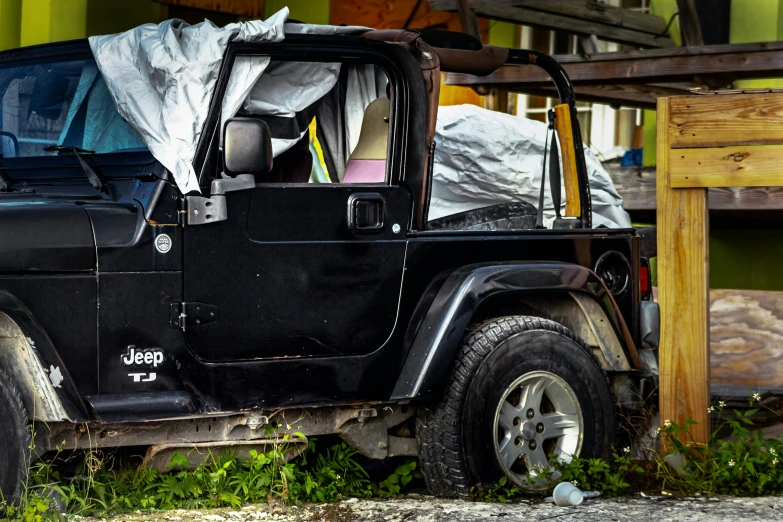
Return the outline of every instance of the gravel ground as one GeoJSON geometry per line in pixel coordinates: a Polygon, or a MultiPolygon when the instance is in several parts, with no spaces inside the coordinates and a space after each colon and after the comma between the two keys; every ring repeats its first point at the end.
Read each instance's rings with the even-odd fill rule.
{"type": "MultiPolygon", "coordinates": [[[[549,503],[537,501],[494,504],[418,497],[384,501],[350,499],[339,503],[326,505],[318,504],[301,507],[271,508],[266,505],[247,506],[238,510],[180,510],[154,513],[140,512],[114,517],[110,521],[149,522],[244,522],[269,521],[292,522],[345,522],[356,521],[385,522],[466,522],[499,520],[504,522],[529,521],[627,521],[640,522],[649,520],[662,521],[740,521],[745,522],[783,520],[783,497],[738,498],[730,497],[673,499],[669,497],[646,497],[636,496],[610,500],[590,500],[577,507],[562,508],[549,503]]],[[[98,522],[80,517],[73,517],[80,522],[98,522]]]]}

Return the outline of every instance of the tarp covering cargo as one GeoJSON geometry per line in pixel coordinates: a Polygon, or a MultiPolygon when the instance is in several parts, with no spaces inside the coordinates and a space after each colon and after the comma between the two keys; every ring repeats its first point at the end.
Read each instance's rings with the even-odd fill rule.
{"type": "MultiPolygon", "coordinates": [[[[120,114],[139,134],[155,157],[171,172],[183,193],[200,190],[192,164],[196,147],[202,132],[224,54],[229,42],[265,43],[282,41],[287,33],[337,34],[363,32],[367,28],[285,24],[289,10],[285,8],[266,20],[234,23],[220,29],[208,20],[192,26],[178,19],[155,24],[146,24],[124,33],[89,38],[89,42],[97,63],[120,114]]],[[[238,57],[234,66],[222,107],[222,120],[230,118],[243,106],[252,109],[247,97],[257,83],[266,87],[266,98],[270,103],[256,107],[260,114],[267,110],[282,115],[290,110],[289,104],[311,104],[329,90],[329,80],[336,77],[325,64],[312,76],[298,74],[287,79],[294,80],[293,86],[284,82],[258,83],[271,60],[267,57],[238,57]],[[273,93],[267,89],[279,89],[273,93]]],[[[276,154],[286,149],[291,144],[279,142],[274,144],[276,154]]]]}
{"type": "MultiPolygon", "coordinates": [[[[487,110],[471,105],[439,107],[436,129],[436,150],[429,218],[436,219],[444,216],[506,202],[524,201],[538,207],[544,149],[548,125],[541,122],[487,110]]],[[[625,228],[631,226],[630,218],[622,207],[622,201],[609,176],[594,155],[585,147],[586,162],[592,199],[593,227],[625,228]]],[[[547,178],[545,191],[544,222],[549,227],[555,215],[547,178]]],[[[563,200],[561,212],[566,207],[563,200]]]]}

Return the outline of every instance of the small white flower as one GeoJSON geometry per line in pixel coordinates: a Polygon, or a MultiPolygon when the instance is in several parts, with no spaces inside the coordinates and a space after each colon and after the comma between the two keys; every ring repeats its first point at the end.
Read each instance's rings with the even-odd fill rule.
{"type": "Polygon", "coordinates": [[[772,463],[774,465],[776,465],[778,463],[778,459],[777,458],[773,458],[772,463]]]}
{"type": "Polygon", "coordinates": [[[571,482],[574,486],[578,486],[578,481],[576,480],[572,480],[571,482]]]}
{"type": "Polygon", "coordinates": [[[671,426],[671,421],[667,419],[668,420],[664,420],[664,428],[670,428],[671,426]]]}
{"type": "Polygon", "coordinates": [[[712,406],[711,405],[708,409],[707,407],[707,412],[709,413],[713,413],[715,410],[716,409],[712,406]]]}
{"type": "Polygon", "coordinates": [[[686,443],[686,447],[691,447],[691,443],[686,443]]]}
{"type": "Polygon", "coordinates": [[[752,398],[755,401],[759,401],[761,397],[758,393],[754,392],[752,398]]]}
{"type": "Polygon", "coordinates": [[[729,460],[728,464],[731,468],[732,467],[735,465],[735,462],[732,458],[731,460],[729,460]]]}
{"type": "Polygon", "coordinates": [[[776,454],[776,450],[774,448],[770,448],[769,450],[770,454],[772,454],[774,457],[776,454]]]}
{"type": "Polygon", "coordinates": [[[719,401],[719,407],[723,408],[723,407],[727,406],[726,405],[725,401],[719,401]]]}
{"type": "Polygon", "coordinates": [[[655,434],[660,434],[662,430],[661,429],[659,426],[658,428],[656,428],[655,432],[657,433],[655,434]]]}
{"type": "Polygon", "coordinates": [[[627,454],[628,452],[629,454],[631,450],[630,447],[625,447],[623,451],[627,454]]]}

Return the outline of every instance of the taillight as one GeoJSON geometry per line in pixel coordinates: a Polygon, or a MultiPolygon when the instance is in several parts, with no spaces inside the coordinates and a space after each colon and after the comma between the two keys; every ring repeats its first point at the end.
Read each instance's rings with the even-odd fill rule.
{"type": "Polygon", "coordinates": [[[641,258],[640,271],[639,275],[640,291],[642,300],[647,300],[650,298],[652,291],[651,276],[649,262],[646,258],[641,258]]]}

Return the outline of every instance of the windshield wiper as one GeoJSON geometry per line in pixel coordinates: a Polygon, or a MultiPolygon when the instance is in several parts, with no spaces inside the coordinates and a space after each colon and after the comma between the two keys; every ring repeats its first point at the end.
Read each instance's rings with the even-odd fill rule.
{"type": "Polygon", "coordinates": [[[95,151],[88,150],[73,146],[56,145],[44,146],[43,150],[47,152],[70,153],[74,154],[77,158],[88,180],[92,186],[100,192],[103,192],[103,185],[100,178],[84,160],[81,156],[81,154],[95,154],[95,151]]]}
{"type": "Polygon", "coordinates": [[[95,151],[89,150],[74,146],[60,145],[51,145],[47,146],[44,146],[42,150],[46,152],[72,153],[78,156],[80,154],[95,154],[95,151]]]}

